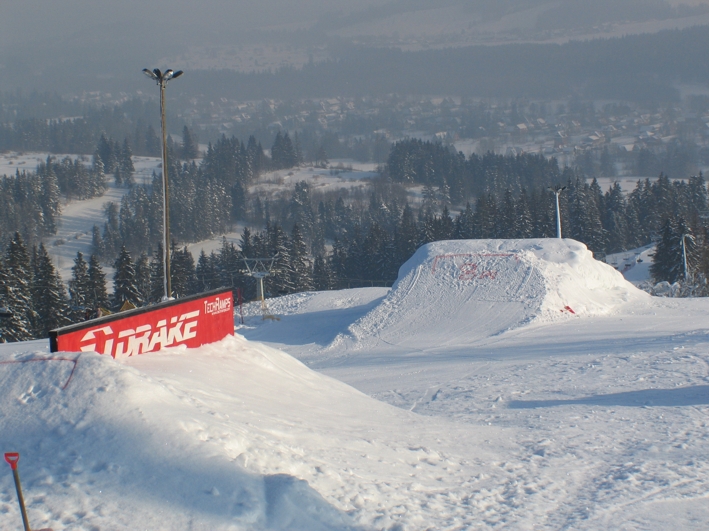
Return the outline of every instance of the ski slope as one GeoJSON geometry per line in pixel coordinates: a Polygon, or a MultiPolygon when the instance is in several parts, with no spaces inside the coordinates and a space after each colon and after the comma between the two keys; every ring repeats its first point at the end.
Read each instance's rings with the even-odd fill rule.
{"type": "MultiPolygon", "coordinates": [[[[709,521],[709,422],[709,300],[652,298],[637,290],[611,267],[594,261],[584,246],[571,240],[437,242],[423,248],[402,268],[395,287],[298,294],[267,301],[280,321],[262,320],[257,305],[247,306],[237,336],[193,350],[173,349],[118,361],[91,353],[50,355],[45,342],[0,345],[0,449],[21,452],[20,470],[33,528],[76,529],[310,530],[611,529],[635,530],[702,529],[709,521]]],[[[9,467],[0,476],[0,522],[8,529],[22,526],[9,467]]]]}

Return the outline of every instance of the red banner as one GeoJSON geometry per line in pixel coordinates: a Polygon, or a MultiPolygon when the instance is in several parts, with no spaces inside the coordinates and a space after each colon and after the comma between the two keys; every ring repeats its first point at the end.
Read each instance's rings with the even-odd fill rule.
{"type": "Polygon", "coordinates": [[[62,351],[73,352],[95,351],[101,354],[108,354],[115,358],[131,356],[182,345],[191,348],[218,341],[234,333],[232,290],[217,291],[111,315],[51,331],[50,336],[50,348],[52,352],[62,351]]]}

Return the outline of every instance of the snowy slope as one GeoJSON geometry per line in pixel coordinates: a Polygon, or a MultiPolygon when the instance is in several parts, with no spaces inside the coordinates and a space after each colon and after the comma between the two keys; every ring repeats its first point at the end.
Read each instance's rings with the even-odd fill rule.
{"type": "MultiPolygon", "coordinates": [[[[443,420],[425,419],[372,399],[339,382],[312,371],[284,353],[248,342],[238,336],[193,351],[177,350],[133,358],[125,364],[93,354],[73,354],[49,361],[50,354],[5,346],[0,361],[3,426],[0,448],[22,452],[20,468],[33,527],[52,525],[53,529],[292,529],[312,530],[390,528],[411,508],[418,507],[406,520],[410,523],[432,521],[466,522],[469,518],[455,505],[471,485],[492,486],[481,474],[480,461],[490,451],[478,448],[468,456],[457,455],[448,442],[440,442],[436,433],[456,434],[462,431],[443,420]]],[[[20,522],[9,473],[0,476],[3,495],[0,504],[3,522],[20,522]]],[[[490,427],[466,438],[477,447],[486,445],[482,439],[500,431],[490,427]]]]}
{"type": "MultiPolygon", "coordinates": [[[[69,360],[50,360],[45,341],[0,346],[0,450],[21,452],[20,469],[33,528],[109,530],[159,529],[226,530],[297,529],[417,530],[424,529],[618,529],[629,530],[702,529],[709,520],[709,422],[709,300],[654,299],[636,290],[609,266],[597,263],[576,241],[529,241],[443,242],[423,248],[406,266],[392,291],[376,288],[292,295],[267,301],[281,321],[263,321],[255,308],[247,307],[246,323],[235,337],[194,350],[168,350],[118,362],[92,353],[57,355],[69,360]],[[493,320],[467,330],[467,308],[482,318],[495,307],[523,308],[501,326],[493,320]],[[479,272],[496,270],[499,276],[462,282],[460,268],[470,273],[473,255],[479,272]],[[578,311],[575,315],[557,309],[562,302],[578,311]],[[453,323],[445,323],[431,312],[445,313],[453,323]],[[374,316],[389,320],[390,328],[375,323],[374,316]],[[505,279],[495,286],[481,281],[505,279]]],[[[0,477],[0,528],[20,529],[20,518],[8,466],[0,477]]]]}

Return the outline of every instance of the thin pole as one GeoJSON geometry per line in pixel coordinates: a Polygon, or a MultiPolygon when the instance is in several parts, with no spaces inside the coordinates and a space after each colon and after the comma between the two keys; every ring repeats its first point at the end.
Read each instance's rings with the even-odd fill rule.
{"type": "Polygon", "coordinates": [[[164,300],[169,300],[171,296],[170,248],[169,206],[168,169],[166,120],[165,103],[165,89],[167,81],[162,79],[159,81],[160,91],[160,103],[161,117],[162,139],[162,163],[163,185],[163,209],[164,243],[163,255],[164,261],[164,300]]]}
{"type": "Polygon", "coordinates": [[[682,248],[683,254],[684,276],[685,282],[688,278],[688,269],[686,251],[686,243],[685,239],[687,235],[688,234],[683,234],[682,237],[682,248]]]}
{"type": "Polygon", "coordinates": [[[560,239],[562,238],[561,233],[561,226],[560,209],[559,196],[562,191],[566,189],[566,186],[562,187],[561,188],[558,184],[555,188],[549,187],[548,190],[555,194],[556,208],[557,235],[557,238],[560,239]]]}
{"type": "Polygon", "coordinates": [[[559,197],[561,190],[557,190],[559,191],[555,191],[556,204],[557,230],[557,238],[560,239],[562,238],[561,233],[560,206],[559,201],[559,197]]]}

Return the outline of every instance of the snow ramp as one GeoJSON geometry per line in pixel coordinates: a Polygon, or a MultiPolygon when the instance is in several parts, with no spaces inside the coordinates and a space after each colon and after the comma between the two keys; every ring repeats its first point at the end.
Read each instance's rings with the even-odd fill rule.
{"type": "MultiPolygon", "coordinates": [[[[360,348],[371,347],[378,342],[414,349],[427,349],[445,346],[469,344],[533,322],[547,322],[561,319],[610,313],[619,305],[632,300],[640,300],[648,297],[629,283],[613,268],[596,260],[584,244],[568,239],[528,239],[524,240],[461,240],[436,242],[423,246],[400,269],[398,279],[388,296],[375,308],[352,325],[348,331],[360,348]]],[[[333,342],[333,347],[345,340],[343,335],[333,342]]]]}

